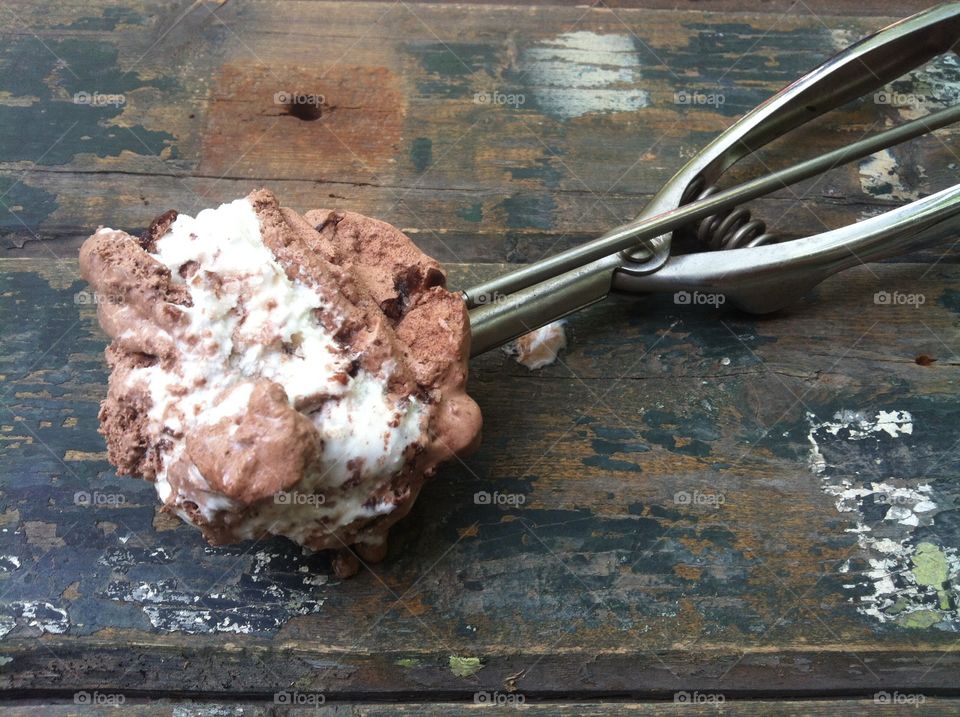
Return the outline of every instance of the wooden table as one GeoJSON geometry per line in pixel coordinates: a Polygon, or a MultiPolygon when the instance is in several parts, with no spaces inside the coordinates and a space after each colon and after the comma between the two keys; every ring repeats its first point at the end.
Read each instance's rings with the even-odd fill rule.
{"type": "MultiPolygon", "coordinates": [[[[102,335],[73,257],[84,237],[99,224],[137,231],[167,207],[192,212],[266,185],[297,210],[334,205],[391,220],[447,264],[457,287],[583,241],[632,216],[682,162],[736,117],[844,44],[889,22],[887,3],[774,3],[754,12],[733,1],[638,7],[231,0],[99,2],[4,4],[0,74],[0,679],[7,715],[114,714],[112,704],[154,701],[148,714],[314,714],[319,701],[336,714],[453,714],[477,709],[475,702],[524,703],[532,714],[684,713],[783,714],[889,713],[920,703],[921,711],[958,713],[960,539],[957,378],[960,269],[948,246],[849,271],[777,315],[757,319],[724,307],[678,305],[671,296],[616,297],[569,320],[570,347],[554,366],[532,373],[496,351],[473,361],[471,390],[485,414],[484,445],[471,459],[443,469],[396,530],[387,561],[345,582],[332,577],[326,555],[309,555],[281,540],[212,549],[191,529],[159,514],[151,485],[114,475],[95,418],[106,380],[102,335]],[[323,96],[319,117],[290,115],[277,93],[323,96]]],[[[956,133],[944,132],[754,204],[774,228],[795,235],[841,226],[956,181],[956,133]]],[[[910,115],[909,95],[934,104],[960,100],[960,67],[946,59],[892,88],[894,104],[868,97],[769,149],[751,172],[832,146],[910,115]]]]}

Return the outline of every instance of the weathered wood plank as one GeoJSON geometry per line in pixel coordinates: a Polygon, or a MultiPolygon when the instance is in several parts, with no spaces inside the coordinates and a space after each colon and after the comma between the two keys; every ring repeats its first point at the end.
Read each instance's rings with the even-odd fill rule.
{"type": "MultiPolygon", "coordinates": [[[[96,409],[105,384],[101,335],[73,262],[0,261],[0,559],[0,687],[24,694],[104,688],[179,695],[184,689],[264,696],[281,689],[320,690],[333,699],[394,696],[420,691],[442,698],[467,698],[478,690],[516,690],[531,697],[615,694],[665,697],[680,688],[743,695],[952,690],[957,669],[957,485],[958,269],[951,265],[871,265],[836,277],[788,311],[761,320],[712,306],[675,304],[672,297],[615,297],[570,319],[571,346],[557,365],[532,374],[497,351],[473,361],[471,390],[486,415],[484,448],[467,462],[448,467],[425,490],[412,515],[397,527],[387,561],[347,582],[335,581],[324,555],[305,555],[284,541],[209,549],[190,528],[158,518],[150,485],[113,475],[96,432],[96,409]],[[877,290],[915,298],[914,303],[875,303],[877,290]]],[[[459,287],[503,269],[495,265],[454,265],[451,284],[459,287]]]]}
{"type": "MultiPolygon", "coordinates": [[[[720,12],[564,7],[446,6],[409,4],[247,0],[167,3],[102,0],[75,4],[18,6],[0,49],[0,236],[7,255],[70,256],[91,229],[101,224],[134,230],[165,208],[194,209],[270,184],[294,208],[333,204],[384,218],[408,230],[426,250],[448,261],[532,261],[549,251],[581,241],[631,217],[683,161],[737,116],[847,43],[891,19],[802,13],[720,12]],[[293,92],[325,98],[320,118],[308,122],[286,113],[274,95],[293,92]],[[76,104],[77,93],[123,95],[115,104],[76,104]],[[723,97],[723,104],[677,104],[682,92],[723,97]]],[[[952,184],[956,170],[949,130],[876,163],[838,169],[825,180],[791,192],[758,203],[759,213],[788,233],[808,233],[847,223],[908,198],[952,184]]],[[[852,138],[914,112],[867,98],[763,155],[771,166],[852,138]]],[[[930,108],[960,99],[957,63],[942,61],[892,88],[930,108]]]]}
{"type": "MultiPolygon", "coordinates": [[[[682,714],[697,717],[704,715],[783,715],[787,717],[804,716],[861,715],[867,712],[883,717],[903,714],[904,704],[888,705],[870,700],[804,701],[726,701],[721,704],[698,705],[694,704],[616,702],[598,703],[524,703],[522,708],[527,715],[571,715],[586,717],[601,717],[609,715],[671,715],[682,714]]],[[[389,705],[363,704],[292,707],[242,702],[212,703],[199,701],[145,704],[131,700],[124,703],[147,717],[208,717],[212,715],[248,715],[252,717],[297,717],[337,715],[344,717],[376,717],[398,715],[474,715],[486,707],[451,702],[389,705]]],[[[9,705],[5,712],[12,717],[67,717],[112,717],[118,709],[114,707],[48,705],[9,705]]],[[[924,698],[923,703],[909,714],[921,715],[954,715],[960,713],[960,703],[953,699],[924,698]]]]}
{"type": "MultiPolygon", "coordinates": [[[[913,703],[885,704],[881,701],[859,699],[836,701],[725,701],[720,704],[679,704],[668,702],[548,703],[524,702],[522,708],[525,714],[540,715],[574,715],[580,717],[603,717],[609,715],[671,715],[682,714],[697,717],[704,715],[771,715],[825,717],[832,715],[861,715],[868,712],[879,717],[904,714],[905,705],[913,707],[913,703]]],[[[453,702],[385,705],[363,704],[292,707],[243,702],[214,703],[197,701],[147,704],[130,700],[124,703],[147,717],[208,717],[212,715],[248,715],[252,717],[297,717],[337,715],[344,717],[376,717],[398,715],[474,715],[486,707],[453,702]]],[[[68,706],[49,704],[7,706],[6,713],[12,717],[47,717],[113,717],[118,709],[113,706],[68,706]]],[[[924,701],[909,714],[922,715],[954,715],[960,713],[960,702],[954,700],[910,695],[924,701]]]]}

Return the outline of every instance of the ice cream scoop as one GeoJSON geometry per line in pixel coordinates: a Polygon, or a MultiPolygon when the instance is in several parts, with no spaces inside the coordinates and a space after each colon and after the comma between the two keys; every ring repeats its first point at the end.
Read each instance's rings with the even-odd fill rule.
{"type": "Polygon", "coordinates": [[[272,193],[261,189],[242,199],[189,216],[166,212],[140,238],[102,227],[82,245],[80,270],[96,292],[117,299],[97,304],[99,321],[112,340],[105,353],[112,372],[99,415],[110,461],[123,473],[154,481],[163,507],[199,527],[214,545],[278,534],[309,548],[337,550],[342,574],[356,568],[355,554],[368,561],[384,556],[388,528],[409,511],[423,484],[444,460],[470,452],[479,443],[480,409],[465,393],[470,334],[466,309],[460,296],[446,290],[444,270],[393,226],[357,214],[319,210],[302,215],[280,206],[272,193]]]}
{"type": "Polygon", "coordinates": [[[612,229],[597,238],[464,289],[462,295],[470,310],[471,350],[477,355],[601,300],[613,292],[636,293],[670,292],[676,304],[723,304],[756,314],[771,313],[792,304],[828,277],[847,268],[911,251],[925,245],[955,240],[960,227],[960,183],[851,225],[793,239],[779,234],[743,204],[960,121],[960,104],[940,109],[764,175],[722,189],[726,171],[768,143],[867,93],[887,94],[884,87],[942,54],[954,63],[960,46],[960,3],[945,3],[905,18],[847,47],[740,118],[693,156],[656,192],[637,218],[612,229]]]}

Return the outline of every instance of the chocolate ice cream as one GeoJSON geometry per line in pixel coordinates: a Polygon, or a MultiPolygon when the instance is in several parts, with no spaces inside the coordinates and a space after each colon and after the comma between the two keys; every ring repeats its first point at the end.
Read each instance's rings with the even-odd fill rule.
{"type": "Polygon", "coordinates": [[[312,549],[352,550],[367,560],[383,557],[387,529],[409,511],[424,482],[447,458],[468,453],[478,443],[481,419],[477,405],[465,393],[469,347],[469,322],[461,297],[446,290],[441,265],[418,250],[405,234],[388,224],[353,213],[315,210],[303,216],[280,206],[272,193],[261,189],[240,200],[200,212],[195,218],[167,211],[140,238],[102,227],[82,245],[80,269],[97,293],[119,299],[97,304],[100,323],[112,340],[105,353],[112,372],[99,416],[110,460],[120,472],[153,480],[164,507],[199,527],[210,542],[218,544],[279,534],[312,549]]]}

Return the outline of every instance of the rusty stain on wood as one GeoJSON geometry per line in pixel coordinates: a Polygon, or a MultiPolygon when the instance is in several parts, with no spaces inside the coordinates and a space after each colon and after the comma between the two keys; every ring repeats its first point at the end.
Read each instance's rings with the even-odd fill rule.
{"type": "Polygon", "coordinates": [[[321,171],[327,181],[337,181],[344,167],[353,167],[352,174],[368,177],[370,182],[381,181],[381,175],[393,172],[389,162],[399,151],[407,105],[396,75],[385,67],[357,67],[338,65],[332,70],[319,63],[314,67],[231,63],[221,67],[212,91],[199,168],[200,173],[221,177],[295,179],[321,171]]]}

